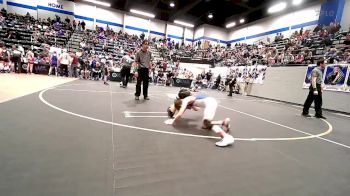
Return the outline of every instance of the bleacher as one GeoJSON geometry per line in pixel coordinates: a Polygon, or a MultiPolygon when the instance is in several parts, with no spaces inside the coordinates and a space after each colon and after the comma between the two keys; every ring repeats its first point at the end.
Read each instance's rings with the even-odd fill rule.
{"type": "MultiPolygon", "coordinates": [[[[24,17],[20,17],[12,14],[8,14],[6,19],[3,24],[0,30],[0,38],[8,48],[15,44],[20,45],[25,49],[34,48],[34,49],[41,46],[42,42],[35,41],[33,38],[34,36],[35,30],[26,29],[25,26],[24,17]]],[[[62,47],[66,47],[67,41],[68,43],[69,36],[58,36],[48,35],[43,37],[46,39],[45,43],[53,46],[62,47]]],[[[42,36],[48,27],[39,25],[35,29],[39,31],[42,36]]],[[[38,21],[30,21],[33,23],[38,21]]]]}

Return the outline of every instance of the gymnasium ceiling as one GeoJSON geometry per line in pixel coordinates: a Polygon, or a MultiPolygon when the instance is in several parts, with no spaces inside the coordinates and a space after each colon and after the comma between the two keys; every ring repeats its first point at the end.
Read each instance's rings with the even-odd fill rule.
{"type": "MultiPolygon", "coordinates": [[[[175,19],[189,22],[195,24],[195,25],[208,24],[221,27],[225,27],[228,22],[235,21],[239,26],[238,22],[240,18],[244,18],[245,20],[244,24],[255,21],[268,16],[267,11],[268,7],[277,1],[275,0],[99,0],[111,3],[112,7],[120,10],[127,11],[131,9],[137,9],[149,12],[155,14],[157,19],[173,22],[175,19]],[[213,14],[213,18],[209,20],[208,16],[209,12],[213,14]],[[170,7],[170,2],[175,2],[175,7],[170,7]]],[[[321,0],[303,0],[303,2],[299,7],[295,7],[292,9],[298,9],[302,7],[306,4],[315,2],[321,0]]],[[[282,0],[285,1],[293,1],[291,0],[282,0]]]]}

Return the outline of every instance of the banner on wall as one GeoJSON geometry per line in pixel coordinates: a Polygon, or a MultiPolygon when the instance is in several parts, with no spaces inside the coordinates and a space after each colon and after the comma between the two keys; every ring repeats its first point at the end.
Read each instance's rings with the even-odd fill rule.
{"type": "Polygon", "coordinates": [[[324,81],[325,86],[325,90],[344,91],[345,89],[345,85],[346,77],[348,69],[348,65],[328,65],[326,68],[325,72],[324,81]]]}
{"type": "Polygon", "coordinates": [[[304,77],[303,88],[309,88],[309,87],[311,83],[311,74],[312,70],[316,67],[316,64],[312,64],[308,65],[305,78],[304,77]]]}
{"type": "Polygon", "coordinates": [[[237,76],[238,83],[239,82],[245,82],[247,77],[250,75],[252,79],[254,84],[263,84],[265,78],[267,66],[263,65],[254,65],[252,66],[234,66],[229,69],[231,69],[230,73],[237,76]]]}
{"type": "MultiPolygon", "coordinates": [[[[326,67],[323,71],[323,79],[325,87],[324,90],[334,91],[349,92],[350,92],[350,76],[349,78],[350,65],[348,64],[331,64],[326,66],[326,67]]],[[[314,64],[308,65],[303,85],[303,88],[309,88],[309,87],[311,83],[311,74],[312,70],[317,66],[314,64]]]]}
{"type": "Polygon", "coordinates": [[[345,88],[345,92],[350,92],[350,69],[349,71],[350,68],[348,68],[348,74],[346,78],[347,78],[345,88]]]}

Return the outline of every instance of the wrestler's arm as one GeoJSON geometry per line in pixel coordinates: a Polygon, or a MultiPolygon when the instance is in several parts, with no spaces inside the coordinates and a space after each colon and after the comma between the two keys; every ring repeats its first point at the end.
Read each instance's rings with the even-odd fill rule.
{"type": "Polygon", "coordinates": [[[192,96],[188,96],[190,97],[187,97],[182,100],[182,104],[180,109],[176,115],[175,114],[174,121],[175,121],[179,119],[180,117],[181,119],[181,117],[185,111],[190,101],[194,101],[195,99],[196,98],[192,96]]]}

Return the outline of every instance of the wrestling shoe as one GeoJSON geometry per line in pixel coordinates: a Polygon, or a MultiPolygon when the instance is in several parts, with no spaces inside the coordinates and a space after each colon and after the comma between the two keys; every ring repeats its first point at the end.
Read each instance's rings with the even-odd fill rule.
{"type": "Polygon", "coordinates": [[[221,140],[220,141],[215,143],[216,146],[221,147],[225,147],[233,144],[234,143],[234,139],[233,136],[229,135],[226,136],[221,140]]]}

